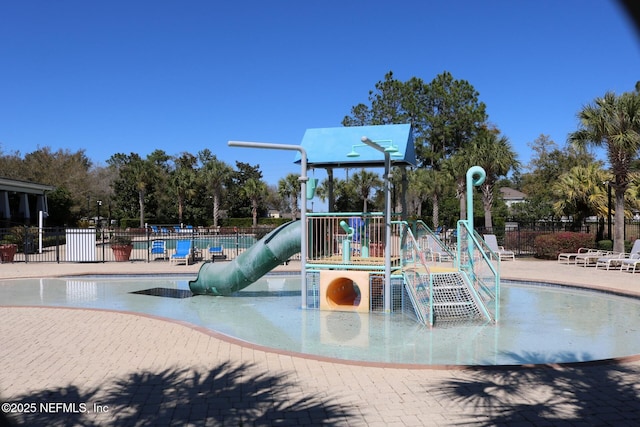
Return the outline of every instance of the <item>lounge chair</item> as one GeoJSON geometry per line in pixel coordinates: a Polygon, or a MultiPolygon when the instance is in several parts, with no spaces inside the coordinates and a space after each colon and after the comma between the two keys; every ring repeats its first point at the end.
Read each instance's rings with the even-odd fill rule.
{"type": "Polygon", "coordinates": [[[621,267],[621,271],[627,271],[631,270],[634,274],[635,273],[637,266],[640,265],[640,239],[636,239],[628,257],[622,260],[621,267]]]}
{"type": "Polygon", "coordinates": [[[212,261],[219,260],[226,260],[226,256],[224,253],[224,247],[225,246],[221,245],[219,246],[215,246],[207,248],[212,260],[212,261]]]}
{"type": "Polygon", "coordinates": [[[153,235],[154,234],[158,234],[160,232],[157,226],[153,225],[151,227],[153,235]]]}
{"type": "Polygon", "coordinates": [[[613,254],[613,252],[598,250],[591,250],[593,251],[588,251],[578,255],[575,258],[575,265],[580,265],[584,267],[591,266],[596,266],[598,259],[605,257],[611,257],[613,254]]]}
{"type": "Polygon", "coordinates": [[[150,255],[154,256],[154,260],[159,255],[161,255],[163,259],[167,259],[167,255],[166,242],[163,240],[153,240],[149,251],[150,255]]]}
{"type": "Polygon", "coordinates": [[[560,253],[558,256],[558,263],[564,263],[569,264],[571,263],[576,264],[576,257],[583,254],[591,252],[597,252],[597,250],[592,248],[580,247],[577,252],[560,253]]]}
{"type": "Polygon", "coordinates": [[[627,258],[623,260],[622,261],[621,267],[621,271],[627,271],[627,272],[631,270],[632,274],[634,274],[636,270],[638,265],[640,265],[640,254],[636,253],[637,254],[632,254],[627,258]]]}
{"type": "Polygon", "coordinates": [[[426,235],[426,248],[423,248],[426,256],[431,258],[431,261],[440,262],[452,261],[452,257],[450,252],[445,249],[444,244],[434,237],[430,235],[426,235]]]}
{"type": "Polygon", "coordinates": [[[498,255],[500,260],[507,259],[515,260],[515,253],[509,250],[505,250],[503,246],[498,245],[496,236],[493,234],[487,234],[483,235],[485,242],[491,251],[498,255]]]}
{"type": "Polygon", "coordinates": [[[623,261],[628,255],[624,253],[618,253],[610,252],[601,257],[597,258],[595,266],[597,270],[600,267],[606,268],[606,270],[610,270],[612,268],[616,268],[621,267],[623,261]]]}
{"type": "Polygon", "coordinates": [[[171,255],[170,262],[177,262],[184,259],[185,265],[189,265],[192,254],[191,240],[178,240],[176,243],[176,248],[175,253],[171,255]]]}
{"type": "Polygon", "coordinates": [[[597,260],[596,267],[597,268],[601,266],[606,268],[608,270],[613,267],[628,270],[631,266],[635,272],[635,266],[640,263],[640,258],[638,258],[640,254],[640,239],[637,239],[629,253],[623,253],[607,255],[597,260]]]}

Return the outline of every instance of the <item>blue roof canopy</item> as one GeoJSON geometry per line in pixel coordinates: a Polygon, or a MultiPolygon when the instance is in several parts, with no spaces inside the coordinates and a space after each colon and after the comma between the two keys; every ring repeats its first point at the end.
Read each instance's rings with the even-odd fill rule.
{"type": "MultiPolygon", "coordinates": [[[[312,168],[343,168],[366,167],[384,167],[384,154],[363,143],[361,138],[366,137],[390,152],[391,165],[416,166],[415,149],[410,124],[386,125],[323,128],[307,129],[301,143],[307,154],[307,167],[312,168]]],[[[295,163],[300,163],[300,153],[296,153],[295,163]]]]}

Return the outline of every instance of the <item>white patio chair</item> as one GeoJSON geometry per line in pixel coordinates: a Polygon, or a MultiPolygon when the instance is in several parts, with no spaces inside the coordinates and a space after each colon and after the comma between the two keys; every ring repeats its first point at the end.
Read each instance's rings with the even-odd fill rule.
{"type": "Polygon", "coordinates": [[[500,260],[507,259],[515,260],[515,253],[509,250],[505,250],[503,246],[498,245],[496,236],[493,234],[487,234],[483,235],[485,242],[490,249],[497,254],[500,260]]]}

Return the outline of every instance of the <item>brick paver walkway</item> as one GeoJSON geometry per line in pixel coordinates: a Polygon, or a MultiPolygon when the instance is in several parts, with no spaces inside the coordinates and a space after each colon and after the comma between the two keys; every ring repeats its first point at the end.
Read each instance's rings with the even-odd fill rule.
{"type": "MultiPolygon", "coordinates": [[[[185,324],[126,312],[82,309],[27,307],[0,307],[0,398],[21,413],[10,416],[26,425],[193,425],[255,425],[434,426],[465,425],[616,425],[638,425],[640,418],[640,363],[632,360],[626,362],[533,368],[459,369],[417,369],[337,363],[267,351],[221,338],[217,334],[185,324]]],[[[589,279],[597,286],[629,292],[640,290],[640,276],[616,272],[602,272],[548,262],[518,260],[510,265],[503,263],[503,275],[552,280],[573,284],[589,279]]],[[[0,277],[11,277],[7,265],[0,265],[0,277]]],[[[150,267],[119,266],[122,273],[150,267]]],[[[640,327],[640,319],[630,319],[630,327],[640,327]]],[[[55,266],[50,266],[43,275],[56,274],[55,266]]],[[[58,273],[68,274],[66,264],[58,273]]]]}

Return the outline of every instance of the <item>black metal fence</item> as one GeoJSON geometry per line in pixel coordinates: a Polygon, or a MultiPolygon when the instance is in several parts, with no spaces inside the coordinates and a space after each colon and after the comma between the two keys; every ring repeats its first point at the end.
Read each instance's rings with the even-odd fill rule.
{"type": "MultiPolygon", "coordinates": [[[[230,227],[226,228],[165,228],[155,231],[150,228],[136,229],[54,228],[18,227],[0,229],[0,262],[108,262],[117,261],[112,246],[119,242],[130,242],[132,247],[128,260],[148,262],[167,260],[174,253],[178,240],[190,240],[192,250],[191,257],[196,260],[221,259],[233,259],[276,227],[264,226],[253,228],[230,227]],[[165,253],[155,253],[151,250],[157,240],[164,242],[165,253]]],[[[517,256],[533,256],[535,252],[535,238],[540,235],[570,231],[577,231],[593,235],[595,241],[608,238],[608,224],[596,223],[576,227],[567,223],[546,223],[512,224],[506,227],[495,227],[491,229],[477,228],[479,234],[495,234],[500,245],[515,252],[517,256]]],[[[628,220],[624,228],[626,242],[632,242],[640,237],[640,222],[628,220]]]]}
{"type": "Polygon", "coordinates": [[[0,229],[0,262],[103,262],[120,261],[114,251],[113,246],[121,245],[130,246],[132,250],[126,260],[150,262],[166,260],[174,253],[179,241],[188,239],[191,243],[191,257],[196,260],[219,258],[233,259],[276,227],[271,226],[248,228],[233,227],[225,228],[195,228],[165,229],[156,232],[149,228],[137,229],[55,228],[19,227],[0,229]],[[155,241],[161,241],[164,251],[152,250],[155,241]],[[14,254],[10,255],[12,246],[14,254]]]}
{"type": "MultiPolygon", "coordinates": [[[[603,240],[611,240],[614,238],[609,236],[609,228],[607,222],[584,224],[580,226],[564,222],[540,222],[529,224],[511,224],[505,227],[494,227],[490,229],[479,227],[476,228],[479,234],[495,234],[500,245],[515,252],[517,256],[533,256],[535,253],[535,247],[534,243],[536,238],[541,235],[565,232],[579,232],[592,235],[595,242],[603,240]]],[[[626,220],[624,227],[624,240],[627,242],[632,242],[640,238],[640,222],[635,220],[626,220]]]]}

